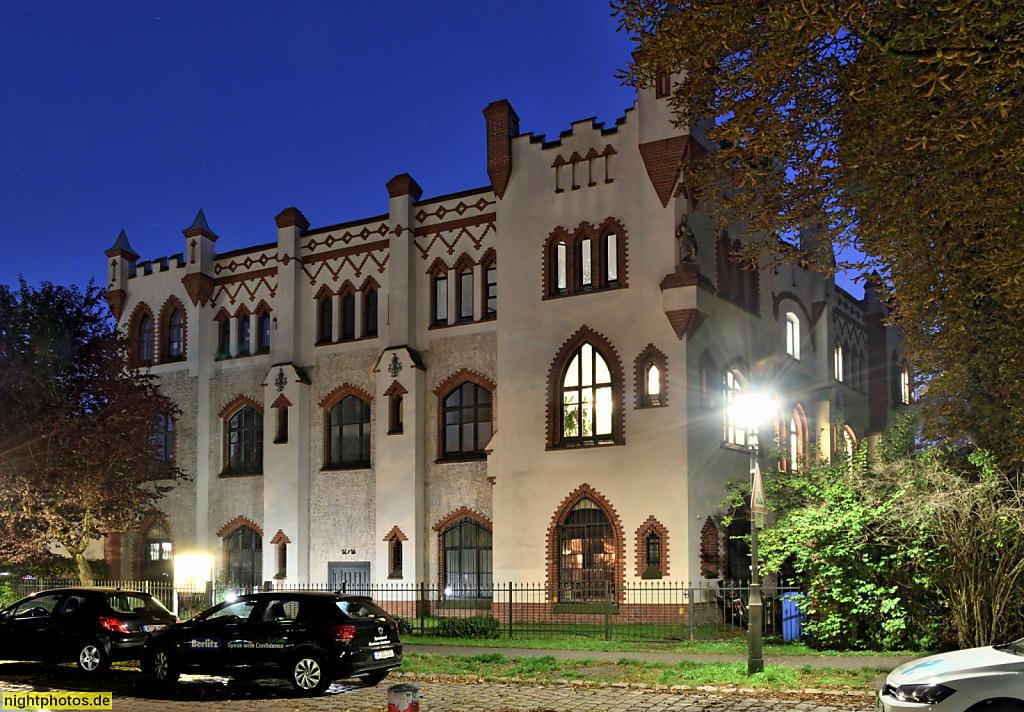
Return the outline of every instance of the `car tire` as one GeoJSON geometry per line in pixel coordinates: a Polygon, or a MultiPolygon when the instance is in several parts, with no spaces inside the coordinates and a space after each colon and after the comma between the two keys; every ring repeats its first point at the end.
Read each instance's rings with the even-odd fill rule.
{"type": "Polygon", "coordinates": [[[992,701],[987,701],[975,706],[974,709],[979,712],[1024,712],[1024,705],[1008,700],[996,700],[992,701]]]}
{"type": "Polygon", "coordinates": [[[181,671],[179,662],[171,649],[165,646],[161,646],[154,651],[149,661],[148,670],[155,683],[160,686],[167,686],[177,682],[181,671]]]}
{"type": "Polygon", "coordinates": [[[298,656],[294,659],[290,669],[290,679],[293,685],[302,695],[322,695],[332,683],[322,657],[314,654],[304,654],[298,656]]]}
{"type": "Polygon", "coordinates": [[[80,647],[77,659],[78,668],[83,672],[93,675],[102,673],[108,670],[110,665],[110,660],[102,644],[97,641],[90,641],[80,647]]]}
{"type": "Polygon", "coordinates": [[[362,679],[366,686],[372,687],[377,685],[387,677],[390,671],[384,671],[382,672],[374,673],[363,676],[362,679]]]}

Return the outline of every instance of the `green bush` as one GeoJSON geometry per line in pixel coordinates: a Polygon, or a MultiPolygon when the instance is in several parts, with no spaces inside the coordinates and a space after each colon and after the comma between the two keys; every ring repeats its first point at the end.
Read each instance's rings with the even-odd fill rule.
{"type": "Polygon", "coordinates": [[[438,631],[439,636],[455,638],[499,638],[499,622],[492,616],[471,616],[462,618],[456,617],[441,619],[438,631]]]}
{"type": "Polygon", "coordinates": [[[399,635],[409,635],[413,633],[413,624],[409,619],[398,616],[394,616],[398,629],[399,635]]]}
{"type": "Polygon", "coordinates": [[[15,592],[9,579],[5,577],[4,579],[0,579],[0,609],[5,608],[21,598],[15,592]]]}

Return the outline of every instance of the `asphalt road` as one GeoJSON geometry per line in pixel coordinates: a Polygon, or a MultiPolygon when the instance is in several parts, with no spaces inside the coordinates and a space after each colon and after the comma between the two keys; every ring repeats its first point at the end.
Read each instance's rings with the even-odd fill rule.
{"type": "Polygon", "coordinates": [[[611,686],[600,687],[563,684],[488,683],[462,680],[424,681],[392,676],[375,688],[351,680],[335,683],[324,697],[301,698],[286,681],[231,681],[224,678],[188,675],[167,691],[154,689],[146,676],[131,668],[116,668],[100,679],[88,678],[69,665],[55,666],[27,663],[0,662],[0,689],[7,691],[108,691],[113,693],[113,709],[146,712],[186,710],[237,711],[375,710],[382,712],[387,709],[387,686],[408,681],[420,688],[420,710],[466,710],[472,712],[590,712],[645,712],[713,710],[719,712],[867,712],[875,708],[872,695],[762,693],[708,689],[686,690],[656,690],[611,686]]]}

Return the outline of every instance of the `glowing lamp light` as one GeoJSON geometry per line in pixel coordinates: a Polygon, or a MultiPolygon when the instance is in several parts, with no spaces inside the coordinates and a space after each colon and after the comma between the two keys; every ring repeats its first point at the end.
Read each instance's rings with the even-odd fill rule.
{"type": "Polygon", "coordinates": [[[212,578],[213,557],[206,554],[179,554],[174,556],[174,585],[176,590],[205,590],[206,585],[212,578]]]}
{"type": "Polygon", "coordinates": [[[765,393],[752,391],[750,392],[740,392],[728,406],[729,411],[734,423],[738,426],[753,429],[768,420],[778,409],[778,403],[765,393]]]}
{"type": "Polygon", "coordinates": [[[225,596],[225,601],[228,603],[234,603],[239,597],[233,592],[228,592],[225,596]]]}
{"type": "Polygon", "coordinates": [[[446,597],[451,597],[453,593],[453,589],[450,585],[444,588],[444,593],[446,597]]]}

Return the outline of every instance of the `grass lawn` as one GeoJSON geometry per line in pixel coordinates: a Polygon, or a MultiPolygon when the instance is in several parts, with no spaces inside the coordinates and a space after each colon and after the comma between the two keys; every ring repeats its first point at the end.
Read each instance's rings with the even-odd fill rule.
{"type": "MultiPolygon", "coordinates": [[[[551,650],[696,653],[747,654],[747,642],[745,637],[735,637],[725,640],[667,641],[632,641],[616,640],[606,641],[596,636],[570,636],[558,638],[542,637],[526,637],[486,639],[461,639],[427,635],[403,634],[402,643],[411,644],[459,646],[476,646],[507,649],[525,648],[551,650]]],[[[764,655],[858,656],[922,656],[930,653],[917,651],[818,651],[801,642],[773,643],[766,640],[763,646],[764,655]]]]}
{"type": "Polygon", "coordinates": [[[780,690],[785,688],[874,691],[874,679],[883,673],[874,668],[851,670],[804,667],[798,669],[768,665],[763,672],[752,676],[746,675],[746,663],[715,663],[681,662],[676,664],[643,662],[625,657],[613,662],[588,659],[559,660],[550,656],[525,658],[508,656],[498,653],[469,656],[406,653],[401,670],[427,676],[441,674],[474,675],[486,678],[517,677],[524,681],[539,682],[562,680],[580,680],[593,683],[614,683],[619,682],[670,685],[732,685],[745,688],[780,690]]]}

